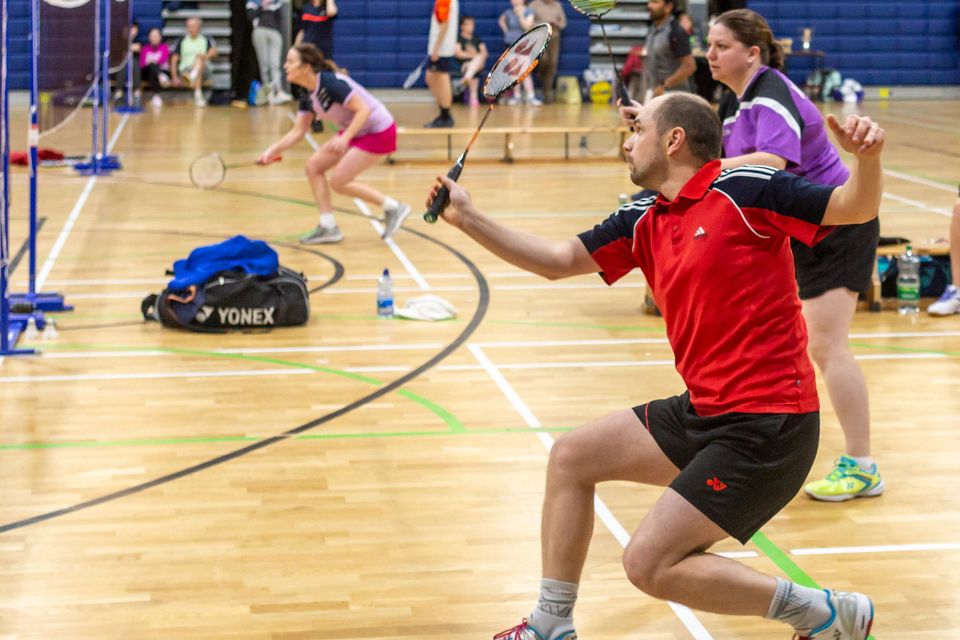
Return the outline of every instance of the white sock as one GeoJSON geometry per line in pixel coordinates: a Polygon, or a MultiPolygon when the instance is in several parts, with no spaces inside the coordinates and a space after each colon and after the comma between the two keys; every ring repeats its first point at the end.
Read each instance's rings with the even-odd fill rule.
{"type": "Polygon", "coordinates": [[[874,471],[876,467],[875,466],[875,462],[873,458],[868,456],[866,457],[862,457],[846,456],[857,462],[858,466],[865,471],[874,471]]]}
{"type": "Polygon", "coordinates": [[[573,608],[577,598],[578,584],[546,579],[541,579],[540,591],[538,604],[528,618],[529,622],[545,640],[549,640],[574,629],[572,615],[573,608]]]}
{"type": "Polygon", "coordinates": [[[808,635],[810,631],[823,625],[831,617],[831,610],[826,591],[804,587],[777,577],[777,586],[775,594],[765,618],[781,621],[791,625],[800,635],[808,635]]]}
{"type": "Polygon", "coordinates": [[[332,213],[323,213],[320,217],[320,221],[319,223],[321,227],[329,229],[335,228],[337,226],[335,218],[332,213]]]}
{"type": "Polygon", "coordinates": [[[383,211],[386,212],[397,208],[399,204],[396,200],[388,196],[384,200],[382,207],[383,211]]]}

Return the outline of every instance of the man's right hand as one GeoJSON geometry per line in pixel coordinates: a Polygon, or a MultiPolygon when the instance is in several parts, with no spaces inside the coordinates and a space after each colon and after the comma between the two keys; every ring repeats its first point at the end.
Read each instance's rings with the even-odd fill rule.
{"type": "Polygon", "coordinates": [[[469,193],[456,182],[445,176],[438,176],[437,180],[426,203],[428,209],[437,197],[437,193],[442,186],[448,187],[450,202],[440,215],[446,222],[458,228],[462,228],[465,216],[470,214],[473,209],[473,204],[469,193]]]}
{"type": "Polygon", "coordinates": [[[630,105],[623,105],[618,99],[618,110],[624,125],[632,130],[635,118],[639,115],[640,110],[642,106],[639,102],[632,100],[630,105]]]}

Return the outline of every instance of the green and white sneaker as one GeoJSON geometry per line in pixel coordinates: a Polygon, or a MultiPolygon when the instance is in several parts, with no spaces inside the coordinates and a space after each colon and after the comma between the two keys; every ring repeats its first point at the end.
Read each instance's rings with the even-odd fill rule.
{"type": "Polygon", "coordinates": [[[838,502],[863,497],[872,497],[881,495],[884,490],[884,483],[878,471],[877,465],[874,465],[872,470],[863,469],[850,457],[843,455],[835,463],[834,469],[823,479],[806,484],[803,489],[806,494],[815,499],[825,501],[838,502]]]}

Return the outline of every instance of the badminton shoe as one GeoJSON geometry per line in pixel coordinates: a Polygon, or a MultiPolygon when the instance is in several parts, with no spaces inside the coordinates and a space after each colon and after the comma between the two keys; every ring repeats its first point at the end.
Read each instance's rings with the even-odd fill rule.
{"type": "Polygon", "coordinates": [[[837,502],[863,497],[880,496],[884,490],[884,483],[878,471],[877,465],[874,465],[872,470],[867,470],[860,467],[854,459],[844,455],[835,462],[835,467],[824,479],[808,483],[804,487],[804,491],[811,497],[818,500],[837,502]]]}
{"type": "Polygon", "coordinates": [[[452,128],[454,125],[454,121],[452,117],[437,116],[436,118],[429,123],[425,124],[423,128],[452,128]]]}
{"type": "Polygon", "coordinates": [[[799,640],[864,640],[869,636],[874,616],[873,602],[866,595],[854,592],[842,592],[829,590],[826,591],[831,612],[831,617],[825,624],[811,631],[809,636],[794,636],[799,640]]]}
{"type": "Polygon", "coordinates": [[[318,225],[312,232],[299,238],[299,242],[306,245],[329,244],[341,242],[344,238],[342,233],[337,226],[329,227],[318,225]]]}
{"type": "Polygon", "coordinates": [[[947,316],[960,313],[960,289],[950,284],[938,300],[930,305],[927,310],[929,315],[934,316],[947,316]]]}
{"type": "Polygon", "coordinates": [[[402,225],[411,212],[411,206],[400,202],[396,207],[385,211],[384,231],[381,238],[385,240],[390,239],[393,235],[402,225]]]}
{"type": "Polygon", "coordinates": [[[494,636],[492,640],[577,640],[577,635],[576,631],[568,631],[552,639],[545,638],[538,633],[536,629],[529,625],[525,618],[520,624],[512,628],[499,633],[494,636]]]}

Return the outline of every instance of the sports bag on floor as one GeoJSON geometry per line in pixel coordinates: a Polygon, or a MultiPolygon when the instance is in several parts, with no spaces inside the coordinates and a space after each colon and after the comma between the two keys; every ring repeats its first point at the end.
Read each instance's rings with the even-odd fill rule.
{"type": "Polygon", "coordinates": [[[305,324],[309,318],[309,294],[304,275],[277,264],[275,251],[264,243],[237,236],[223,243],[196,249],[186,261],[176,261],[174,273],[177,277],[159,294],[147,296],[140,306],[145,319],[158,321],[165,326],[204,332],[223,332],[233,330],[268,330],[275,327],[305,324]],[[209,265],[229,268],[210,273],[209,265]]]}

